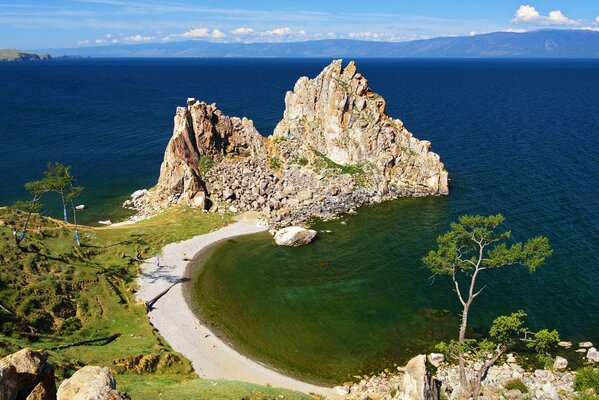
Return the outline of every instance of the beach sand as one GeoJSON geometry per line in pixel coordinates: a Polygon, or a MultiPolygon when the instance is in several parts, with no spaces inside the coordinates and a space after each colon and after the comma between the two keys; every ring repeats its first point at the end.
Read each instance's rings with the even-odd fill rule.
{"type": "Polygon", "coordinates": [[[306,383],[284,375],[265,366],[241,354],[217,337],[199,320],[190,307],[186,298],[185,283],[180,283],[186,276],[189,261],[184,259],[184,254],[193,258],[201,251],[220,241],[233,237],[265,231],[265,227],[258,225],[254,218],[242,219],[218,230],[180,242],[168,244],[160,252],[158,265],[155,258],[148,259],[141,265],[141,272],[138,278],[138,300],[148,302],[163,292],[168,291],[155,302],[148,314],[152,324],[173,348],[190,360],[196,373],[202,378],[234,380],[285,388],[303,392],[320,394],[328,398],[340,398],[333,389],[306,383]]]}

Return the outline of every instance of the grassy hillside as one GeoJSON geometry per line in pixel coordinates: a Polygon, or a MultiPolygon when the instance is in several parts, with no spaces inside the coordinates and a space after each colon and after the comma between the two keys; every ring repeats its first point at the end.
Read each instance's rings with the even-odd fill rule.
{"type": "Polygon", "coordinates": [[[199,210],[187,208],[174,208],[154,218],[129,226],[97,228],[80,227],[81,247],[76,246],[73,239],[73,227],[58,220],[35,216],[30,224],[31,230],[19,250],[15,244],[11,227],[16,223],[20,226],[25,214],[4,208],[0,210],[0,305],[4,307],[0,311],[0,357],[23,347],[41,348],[47,350],[60,378],[67,377],[83,365],[102,365],[110,367],[115,374],[119,389],[126,390],[135,398],[193,399],[204,398],[272,398],[280,395],[292,399],[307,398],[301,394],[237,382],[205,381],[195,377],[188,361],[172,350],[149,323],[144,304],[137,303],[134,298],[135,280],[139,264],[135,257],[147,258],[168,243],[181,240],[219,228],[230,221],[230,217],[204,213],[199,210]],[[54,346],[86,339],[108,336],[117,333],[121,336],[109,343],[96,343],[53,351],[54,346]],[[43,339],[24,336],[18,332],[35,333],[52,337],[43,339]]]}

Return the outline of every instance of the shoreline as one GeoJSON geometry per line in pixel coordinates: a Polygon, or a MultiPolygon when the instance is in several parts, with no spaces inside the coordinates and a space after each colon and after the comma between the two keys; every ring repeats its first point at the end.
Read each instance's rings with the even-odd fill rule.
{"type": "Polygon", "coordinates": [[[172,348],[190,360],[196,374],[201,378],[210,379],[234,380],[289,389],[307,393],[315,393],[330,398],[339,398],[332,388],[314,385],[285,375],[243,355],[217,336],[196,314],[188,300],[189,291],[186,287],[190,265],[205,252],[221,241],[240,236],[267,231],[266,227],[257,225],[257,221],[253,219],[242,219],[209,233],[197,236],[187,240],[166,245],[159,256],[160,266],[158,266],[154,257],[143,261],[137,279],[138,289],[136,296],[137,300],[146,302],[166,291],[164,295],[157,300],[148,314],[150,321],[172,348]],[[192,258],[188,261],[183,260],[183,253],[192,258]]]}

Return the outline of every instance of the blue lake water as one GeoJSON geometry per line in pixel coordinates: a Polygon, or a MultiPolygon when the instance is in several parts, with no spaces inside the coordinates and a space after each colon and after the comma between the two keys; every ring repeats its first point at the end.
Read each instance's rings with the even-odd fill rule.
{"type": "MultiPolygon", "coordinates": [[[[285,298],[290,322],[260,341],[259,332],[242,344],[252,353],[268,361],[285,363],[287,353],[271,361],[265,349],[300,321],[315,321],[302,329],[295,342],[284,341],[295,352],[306,351],[308,344],[329,332],[329,339],[359,340],[364,354],[347,356],[347,368],[361,369],[371,358],[388,357],[392,348],[408,351],[401,320],[417,310],[446,308],[455,313],[457,307],[446,282],[429,283],[419,260],[449,223],[464,213],[503,213],[516,240],[540,234],[547,235],[555,251],[548,264],[533,276],[521,271],[489,275],[487,292],[478,299],[472,323],[483,329],[496,314],[525,309],[533,326],[557,328],[567,339],[599,339],[599,105],[599,61],[484,60],[369,60],[357,60],[358,70],[369,79],[371,87],[387,100],[389,115],[401,119],[417,138],[430,140],[450,171],[450,197],[399,202],[367,209],[343,226],[322,224],[337,234],[293,254],[275,248],[263,236],[225,243],[205,268],[204,284],[239,290],[239,296],[267,287],[275,287],[269,297],[272,309],[243,296],[247,318],[258,316],[283,319],[275,304],[285,298]],[[360,265],[344,274],[305,272],[310,281],[300,281],[302,265],[328,256],[326,265],[361,260],[360,265]],[[380,346],[381,335],[351,339],[340,334],[351,327],[353,323],[400,338],[380,346]],[[249,272],[243,288],[233,279],[243,266],[238,257],[225,257],[225,252],[243,251],[250,265],[265,265],[249,272]],[[344,309],[363,310],[348,316],[333,329],[323,321],[344,309]],[[266,274],[268,267],[292,256],[285,274],[266,274]],[[414,289],[408,297],[391,280],[380,277],[391,277],[414,289]],[[326,300],[331,303],[326,314],[313,305],[326,300]],[[331,276],[347,276],[346,285],[336,285],[331,276]],[[409,304],[395,311],[389,299],[409,304]],[[339,290],[338,303],[324,295],[339,290]],[[292,297],[305,302],[294,308],[292,297]],[[310,290],[300,291],[292,282],[310,290]]],[[[216,60],[65,60],[45,63],[0,64],[0,205],[25,197],[21,184],[38,176],[50,160],[69,164],[86,189],[80,200],[90,208],[81,214],[87,223],[120,215],[119,204],[134,190],[155,184],[165,146],[171,135],[174,110],[190,97],[217,103],[226,114],[252,118],[261,134],[269,135],[283,113],[284,95],[301,75],[315,76],[330,60],[216,60]]],[[[212,308],[223,311],[217,323],[238,343],[240,327],[252,328],[232,307],[229,299],[214,296],[212,308]]],[[[335,372],[313,371],[313,376],[329,379],[335,372]]],[[[431,330],[422,320],[408,330],[413,335],[417,328],[431,330]]],[[[46,213],[59,215],[57,204],[49,202],[46,213]]]]}

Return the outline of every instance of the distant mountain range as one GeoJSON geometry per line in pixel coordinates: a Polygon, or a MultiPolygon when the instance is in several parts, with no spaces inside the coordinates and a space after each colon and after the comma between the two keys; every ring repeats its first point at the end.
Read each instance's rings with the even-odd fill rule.
{"type": "Polygon", "coordinates": [[[49,49],[39,50],[54,55],[89,57],[320,57],[332,58],[353,57],[359,58],[374,57],[387,58],[391,57],[438,58],[599,58],[599,32],[590,30],[540,30],[523,33],[501,32],[459,37],[443,37],[405,42],[383,42],[337,39],[279,43],[216,43],[200,40],[196,40],[162,43],[123,44],[65,49],[49,49]]]}

